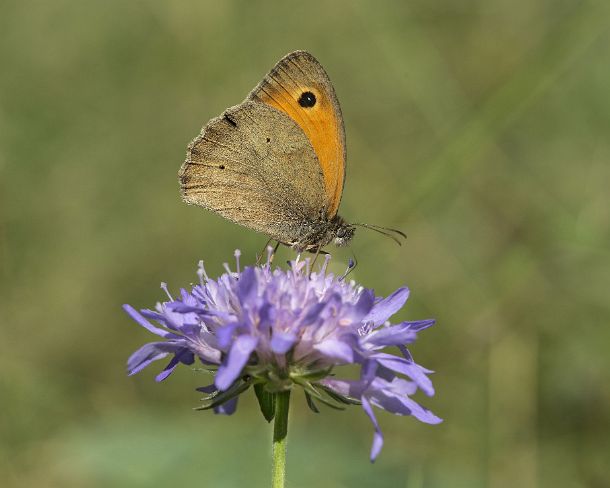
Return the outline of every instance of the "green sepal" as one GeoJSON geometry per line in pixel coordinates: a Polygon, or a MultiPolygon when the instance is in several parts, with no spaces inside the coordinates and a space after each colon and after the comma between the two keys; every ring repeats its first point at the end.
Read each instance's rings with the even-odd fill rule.
{"type": "Polygon", "coordinates": [[[310,409],[311,410],[315,413],[320,413],[319,410],[315,404],[315,403],[312,398],[307,391],[304,391],[304,392],[306,399],[307,404],[310,409]]]}
{"type": "Polygon", "coordinates": [[[332,408],[338,410],[345,410],[345,407],[339,402],[335,400],[329,395],[324,391],[317,391],[316,386],[306,381],[298,381],[298,384],[303,387],[304,391],[312,397],[332,408]]]}
{"type": "Polygon", "coordinates": [[[278,375],[274,370],[267,371],[266,386],[267,390],[272,393],[277,393],[289,390],[292,386],[292,382],[290,378],[278,375]]]}
{"type": "Polygon", "coordinates": [[[248,389],[251,385],[251,381],[240,379],[233,384],[230,388],[223,392],[217,392],[204,398],[201,406],[193,408],[196,410],[205,410],[213,408],[222,404],[236,397],[248,389]]]}
{"type": "Polygon", "coordinates": [[[332,368],[326,368],[322,369],[315,370],[302,372],[296,371],[291,372],[290,376],[293,380],[300,379],[308,381],[315,382],[320,380],[329,376],[332,368]]]}
{"type": "Polygon", "coordinates": [[[255,394],[258,400],[261,411],[265,419],[270,422],[274,419],[275,415],[275,393],[270,392],[265,389],[265,385],[262,383],[258,383],[254,385],[255,394]]]}
{"type": "Polygon", "coordinates": [[[361,405],[362,403],[361,401],[355,398],[339,394],[324,385],[320,384],[316,384],[317,387],[322,389],[328,395],[338,402],[343,403],[347,405],[361,405]]]}

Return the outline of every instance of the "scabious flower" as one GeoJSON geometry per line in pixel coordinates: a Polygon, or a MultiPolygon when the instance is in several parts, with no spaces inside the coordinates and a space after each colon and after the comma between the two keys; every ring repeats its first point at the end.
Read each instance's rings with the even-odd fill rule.
{"type": "Polygon", "coordinates": [[[236,251],[236,272],[229,269],[216,280],[208,278],[201,261],[198,274],[201,281],[190,290],[182,289],[179,297],[173,298],[164,285],[169,300],[158,304],[155,310],[137,310],[124,304],[125,311],[139,324],[164,340],[146,344],[128,359],[129,375],[137,373],[153,362],[171,355],[171,359],[156,379],[161,381],[168,377],[180,363],[191,365],[197,358],[205,369],[215,372],[213,383],[198,389],[206,394],[201,409],[213,408],[216,413],[231,414],[236,410],[238,396],[253,385],[265,417],[270,421],[274,415],[272,398],[274,394],[301,387],[310,408],[317,412],[317,402],[338,408],[359,403],[373,424],[375,432],[370,456],[373,461],[382,449],[383,437],[372,408],[377,407],[398,415],[411,415],[423,422],[433,424],[441,422],[439,418],[410,398],[419,388],[429,397],[435,393],[428,374],[432,372],[415,363],[406,346],[415,341],[418,332],[432,325],[435,320],[407,321],[392,325],[388,321],[406,302],[410,290],[402,287],[386,298],[376,297],[372,291],[327,271],[330,255],[317,272],[311,271],[309,259],[292,261],[288,269],[272,268],[269,254],[266,264],[239,269],[239,251],[236,251]],[[355,365],[361,367],[358,380],[338,379],[338,366],[355,365]],[[401,356],[383,352],[388,346],[397,346],[401,356]],[[153,325],[152,320],[164,327],[153,325]]]}

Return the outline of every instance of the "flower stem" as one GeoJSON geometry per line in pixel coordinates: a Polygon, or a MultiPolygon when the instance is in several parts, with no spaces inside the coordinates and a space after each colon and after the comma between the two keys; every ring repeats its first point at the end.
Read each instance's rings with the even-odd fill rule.
{"type": "Polygon", "coordinates": [[[285,476],[286,448],[290,391],[276,392],[275,417],[273,439],[273,456],[272,479],[272,488],[284,488],[285,484],[285,476]]]}

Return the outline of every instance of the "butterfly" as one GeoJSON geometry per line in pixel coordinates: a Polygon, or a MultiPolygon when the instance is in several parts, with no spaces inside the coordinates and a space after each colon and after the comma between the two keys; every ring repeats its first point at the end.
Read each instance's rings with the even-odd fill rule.
{"type": "Polygon", "coordinates": [[[329,77],[319,62],[307,51],[295,51],[283,57],[240,104],[229,108],[206,124],[199,135],[188,146],[186,159],[179,172],[180,188],[184,201],[210,210],[233,222],[267,235],[273,240],[291,247],[297,251],[320,252],[321,248],[331,243],[340,246],[347,245],[353,237],[356,225],[362,225],[395,238],[380,229],[404,235],[399,231],[363,224],[350,224],[338,215],[345,180],[346,152],[345,130],[339,103],[329,77]]]}

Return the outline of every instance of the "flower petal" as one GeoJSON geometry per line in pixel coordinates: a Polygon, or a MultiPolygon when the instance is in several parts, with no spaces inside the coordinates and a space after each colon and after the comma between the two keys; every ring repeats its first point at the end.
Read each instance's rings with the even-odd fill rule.
{"type": "Polygon", "coordinates": [[[273,331],[273,332],[270,344],[272,351],[276,354],[285,354],[292,348],[296,341],[297,337],[295,333],[291,332],[273,331]]]}
{"type": "Polygon", "coordinates": [[[361,339],[361,344],[371,346],[375,348],[379,348],[387,346],[392,346],[405,344],[413,342],[418,334],[407,326],[401,324],[399,325],[378,328],[368,335],[361,339]]]}
{"type": "Polygon", "coordinates": [[[327,304],[326,302],[317,302],[308,309],[306,314],[302,320],[303,324],[308,325],[316,321],[319,317],[321,313],[325,308],[327,304]]]}
{"type": "Polygon", "coordinates": [[[207,394],[211,394],[216,392],[218,391],[215,385],[212,382],[212,384],[205,386],[197,388],[196,387],[196,391],[199,391],[207,394]]]}
{"type": "Polygon", "coordinates": [[[232,415],[236,410],[237,405],[238,401],[238,397],[234,397],[224,403],[213,408],[213,409],[216,414],[227,415],[232,415]]]}
{"type": "Polygon", "coordinates": [[[426,375],[427,370],[415,363],[407,360],[403,358],[387,354],[380,354],[382,353],[372,356],[380,365],[391,370],[405,375],[409,377],[423,390],[426,395],[430,396],[434,395],[434,389],[431,380],[426,375]]]}
{"type": "Polygon", "coordinates": [[[322,353],[325,357],[339,360],[346,363],[354,363],[354,351],[352,347],[343,341],[332,339],[328,339],[318,344],[314,345],[314,349],[322,353]]]}
{"type": "Polygon", "coordinates": [[[184,343],[168,342],[155,342],[146,344],[132,354],[127,361],[127,367],[129,376],[136,374],[155,361],[164,358],[170,353],[174,353],[184,348],[184,343]]]}
{"type": "Polygon", "coordinates": [[[412,343],[418,337],[416,333],[435,324],[435,319],[428,319],[419,321],[406,321],[396,325],[378,328],[366,336],[361,339],[361,344],[367,344],[375,347],[396,346],[412,343]]]}
{"type": "Polygon", "coordinates": [[[362,403],[362,407],[365,412],[370,419],[374,427],[374,434],[373,441],[370,453],[370,459],[373,463],[381,450],[383,445],[383,435],[381,431],[380,427],[374,414],[372,407],[367,398],[363,396],[361,399],[362,403]]]}
{"type": "Polygon", "coordinates": [[[400,395],[405,395],[407,396],[415,394],[418,388],[416,383],[398,377],[394,377],[391,381],[391,387],[392,391],[400,395]]]}
{"type": "Polygon", "coordinates": [[[379,364],[375,361],[367,358],[362,364],[360,372],[360,380],[359,380],[362,384],[364,389],[368,387],[368,386],[376,377],[378,369],[379,364]]]}
{"type": "Polygon", "coordinates": [[[221,349],[226,350],[231,344],[233,338],[233,334],[239,324],[237,322],[233,322],[220,327],[216,329],[216,336],[218,340],[218,345],[221,349]]]}
{"type": "Polygon", "coordinates": [[[216,387],[221,391],[228,389],[239,376],[243,368],[249,360],[250,355],[258,343],[258,339],[252,336],[246,335],[241,335],[236,338],[233,343],[225,361],[220,367],[217,372],[215,380],[216,387]]]}
{"type": "Polygon", "coordinates": [[[376,406],[396,415],[411,415],[424,423],[435,424],[442,422],[442,420],[430,411],[420,405],[409,397],[405,395],[398,394],[392,390],[392,386],[386,383],[385,387],[380,383],[376,383],[372,388],[364,394],[370,398],[371,402],[376,406]]]}
{"type": "Polygon", "coordinates": [[[124,304],[123,308],[130,316],[133,319],[140,325],[155,334],[165,338],[175,338],[179,336],[163,329],[157,327],[153,325],[147,320],[136,310],[132,306],[128,304],[124,304]]]}
{"type": "Polygon", "coordinates": [[[237,294],[242,304],[248,304],[257,294],[257,279],[255,269],[254,267],[246,267],[239,277],[238,285],[237,290],[237,294]]]}
{"type": "Polygon", "coordinates": [[[374,306],[375,295],[373,291],[369,289],[364,289],[361,293],[357,302],[355,306],[354,311],[356,316],[359,321],[370,313],[374,306]]]}
{"type": "Polygon", "coordinates": [[[420,421],[425,423],[432,424],[438,424],[443,422],[444,420],[434,414],[429,410],[420,405],[416,402],[410,398],[404,396],[403,400],[405,403],[405,405],[409,407],[412,415],[420,421]]]}
{"type": "Polygon", "coordinates": [[[363,322],[373,322],[375,326],[381,325],[399,310],[405,303],[409,295],[409,288],[404,287],[397,290],[389,296],[377,303],[369,313],[363,320],[363,322]]]}
{"type": "Polygon", "coordinates": [[[436,319],[426,319],[424,320],[403,322],[403,324],[408,324],[411,331],[412,330],[418,332],[427,328],[434,325],[436,321],[434,320],[436,319]]]}
{"type": "Polygon", "coordinates": [[[194,360],[194,354],[190,350],[184,349],[183,350],[176,353],[176,354],[164,369],[163,371],[156,376],[155,380],[158,382],[165,380],[173,371],[178,364],[182,363],[188,365],[193,364],[194,360]]]}

